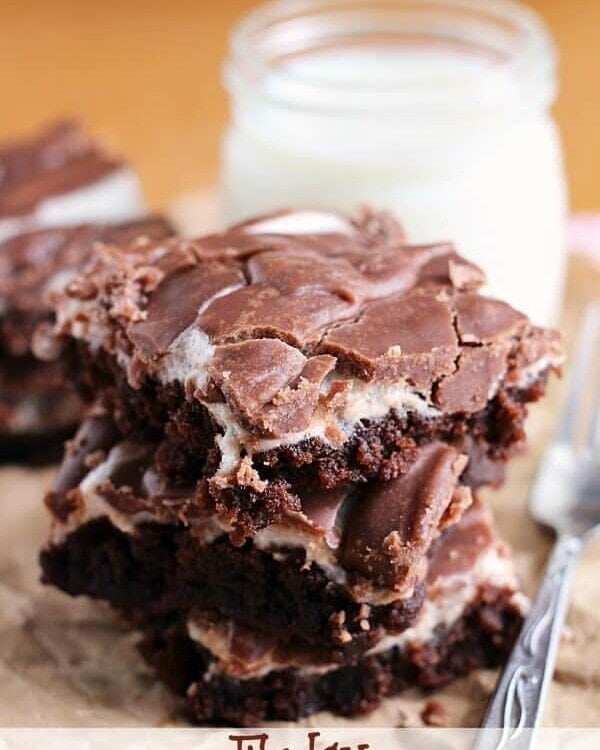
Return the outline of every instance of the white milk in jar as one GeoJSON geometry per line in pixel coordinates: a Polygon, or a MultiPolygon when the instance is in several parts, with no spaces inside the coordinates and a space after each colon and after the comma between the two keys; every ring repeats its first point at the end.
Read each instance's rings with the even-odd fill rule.
{"type": "Polygon", "coordinates": [[[350,211],[365,203],[393,210],[402,220],[411,243],[452,240],[463,254],[482,265],[490,279],[489,292],[515,304],[540,324],[554,323],[559,310],[564,270],[566,195],[559,135],[549,110],[555,95],[555,56],[547,33],[537,16],[523,6],[506,0],[373,0],[290,0],[264,6],[245,18],[234,33],[224,77],[231,97],[232,120],[223,141],[222,182],[225,218],[229,222],[283,207],[320,207],[350,211]]]}

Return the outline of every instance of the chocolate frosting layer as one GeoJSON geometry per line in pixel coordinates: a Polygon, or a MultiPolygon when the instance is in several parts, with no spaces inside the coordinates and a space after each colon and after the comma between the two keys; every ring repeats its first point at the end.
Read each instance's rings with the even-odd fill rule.
{"type": "MultiPolygon", "coordinates": [[[[124,363],[131,386],[137,387],[152,376],[199,385],[192,397],[203,400],[218,393],[242,425],[255,436],[283,438],[306,430],[318,413],[333,412],[345,403],[339,389],[348,390],[349,381],[407,386],[432,407],[449,412],[473,413],[484,406],[505,379],[520,380],[515,372],[528,357],[520,344],[534,333],[526,317],[500,301],[483,297],[477,291],[485,279],[479,268],[461,258],[451,245],[408,246],[399,225],[387,215],[365,213],[355,219],[317,211],[290,211],[263,217],[233,227],[225,232],[191,241],[174,241],[141,254],[132,247],[102,249],[58,303],[60,315],[59,337],[86,338],[86,329],[93,332],[95,348],[100,344],[124,363]],[[85,310],[72,309],[76,299],[85,300],[85,310]],[[169,362],[166,376],[161,361],[169,362]]],[[[538,336],[534,348],[539,360],[550,354],[549,367],[557,362],[556,346],[538,336]]]]}

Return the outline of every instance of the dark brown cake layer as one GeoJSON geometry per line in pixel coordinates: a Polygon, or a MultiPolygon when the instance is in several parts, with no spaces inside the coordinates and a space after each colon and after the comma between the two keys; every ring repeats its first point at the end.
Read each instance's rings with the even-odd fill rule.
{"type": "Polygon", "coordinates": [[[366,608],[352,598],[345,589],[332,581],[315,565],[306,565],[302,550],[287,551],[279,562],[270,554],[253,548],[251,542],[240,548],[233,547],[225,538],[200,548],[189,532],[166,525],[141,526],[134,535],[124,534],[104,519],[88,523],[67,537],[62,544],[47,548],[41,555],[44,582],[54,585],[72,595],[85,595],[104,600],[133,617],[139,609],[156,617],[177,612],[189,613],[194,609],[214,611],[257,631],[280,637],[283,632],[291,642],[301,641],[317,648],[332,659],[343,660],[366,649],[386,631],[399,632],[411,624],[423,600],[424,592],[422,587],[411,597],[389,605],[366,608]],[[344,613],[343,624],[338,615],[344,613]]]}
{"type": "Polygon", "coordinates": [[[146,248],[144,253],[126,246],[99,249],[75,280],[57,298],[58,323],[48,342],[48,350],[57,347],[71,363],[71,376],[90,398],[102,397],[126,435],[159,441],[162,469],[175,479],[207,477],[215,507],[245,535],[268,524],[297,502],[296,473],[326,488],[376,477],[384,481],[400,476],[416,444],[441,437],[452,441],[466,436],[493,460],[503,460],[522,439],[523,404],[540,394],[549,372],[561,364],[560,342],[555,332],[537,328],[511,306],[477,292],[484,280],[480,270],[460,257],[451,245],[408,246],[392,218],[370,213],[352,221],[334,213],[292,211],[247,222],[222,234],[146,248]]]}
{"type": "Polygon", "coordinates": [[[220,675],[211,675],[209,671],[214,659],[208,651],[188,637],[185,626],[177,621],[159,620],[145,623],[140,650],[165,683],[175,691],[186,696],[186,713],[193,722],[257,727],[269,720],[294,721],[319,711],[328,711],[345,716],[364,714],[377,708],[384,698],[416,686],[426,689],[436,688],[479,667],[489,668],[501,664],[512,645],[522,621],[521,613],[511,600],[513,592],[488,586],[480,589],[470,605],[451,627],[439,630],[431,640],[404,650],[393,648],[384,652],[365,656],[354,664],[343,666],[321,674],[302,673],[294,669],[279,670],[258,678],[242,680],[220,675]]]}

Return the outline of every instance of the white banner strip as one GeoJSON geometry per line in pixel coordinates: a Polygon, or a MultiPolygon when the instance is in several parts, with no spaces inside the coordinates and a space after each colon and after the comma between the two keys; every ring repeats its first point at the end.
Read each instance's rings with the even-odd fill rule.
{"type": "Polygon", "coordinates": [[[345,728],[304,729],[288,728],[238,729],[42,729],[0,729],[0,750],[471,750],[477,741],[477,747],[487,750],[499,750],[504,747],[513,750],[530,750],[531,740],[535,739],[535,750],[598,750],[600,746],[600,729],[539,729],[534,739],[530,730],[518,730],[514,735],[504,734],[499,730],[487,730],[484,736],[478,730],[450,729],[409,729],[345,728]]]}

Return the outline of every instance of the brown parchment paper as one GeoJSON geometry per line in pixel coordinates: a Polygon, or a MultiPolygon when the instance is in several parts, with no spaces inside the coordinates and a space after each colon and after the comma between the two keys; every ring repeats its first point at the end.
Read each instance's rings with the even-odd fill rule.
{"type": "MultiPolygon", "coordinates": [[[[135,651],[136,635],[121,624],[106,606],[83,599],[72,599],[38,583],[37,554],[47,535],[48,519],[41,499],[51,480],[54,469],[0,468],[0,727],[39,726],[166,726],[182,723],[177,710],[177,701],[163,689],[135,651]]],[[[600,726],[600,539],[590,545],[579,567],[566,629],[543,723],[549,726],[600,726]]],[[[510,542],[525,591],[532,594],[551,542],[528,517],[525,508],[527,492],[540,454],[560,410],[563,386],[554,384],[545,403],[534,408],[529,426],[530,452],[513,463],[507,485],[499,492],[486,493],[494,509],[501,534],[510,542]]],[[[373,714],[350,721],[326,714],[315,715],[302,724],[314,726],[355,725],[360,726],[421,726],[424,704],[433,697],[442,705],[447,726],[477,726],[496,673],[481,670],[428,697],[414,691],[389,700],[373,714]]],[[[573,260],[570,270],[564,327],[570,335],[586,300],[600,295],[600,276],[580,260],[573,260]]],[[[201,216],[204,227],[210,223],[211,209],[204,196],[180,206],[179,217],[188,227],[201,216]]]]}

